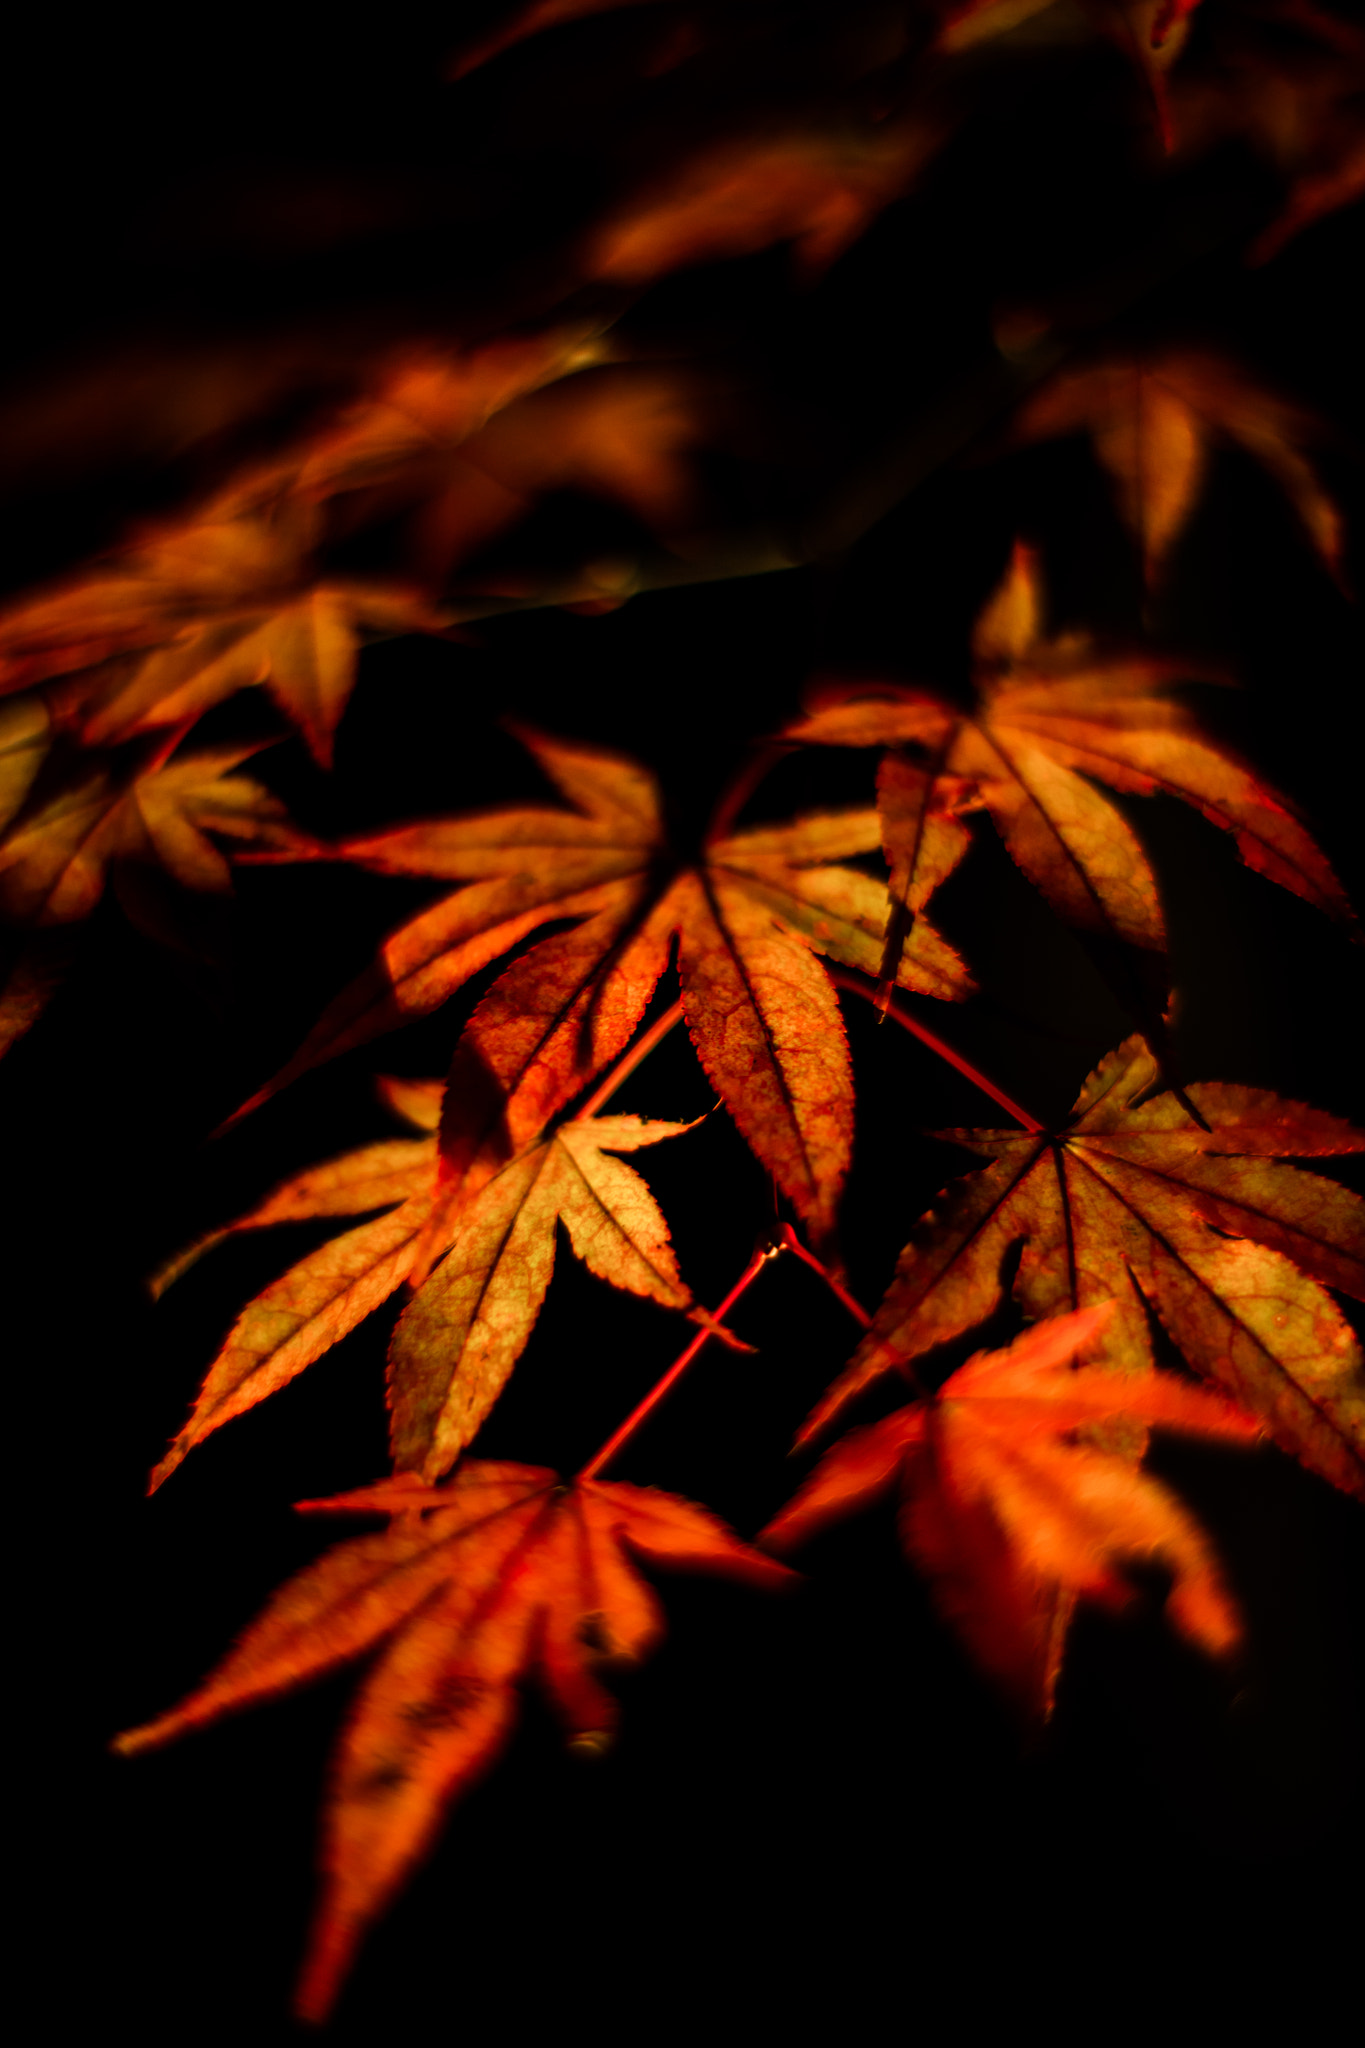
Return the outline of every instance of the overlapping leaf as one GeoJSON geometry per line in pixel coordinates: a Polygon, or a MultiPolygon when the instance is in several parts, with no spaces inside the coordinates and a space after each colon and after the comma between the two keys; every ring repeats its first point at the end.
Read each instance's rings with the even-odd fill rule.
{"type": "MultiPolygon", "coordinates": [[[[410,1303],[395,1333],[390,1370],[390,1402],[396,1462],[437,1478],[475,1435],[530,1337],[551,1277],[560,1220],[575,1253],[596,1275],[629,1292],[684,1310],[692,1299],[677,1270],[666,1222],[642,1178],[607,1151],[637,1150],[688,1128],[624,1115],[570,1123],[507,1165],[435,1242],[445,1256],[410,1303]]],[[[319,1247],[266,1288],[244,1309],[206,1375],[192,1415],[151,1477],[154,1491],[197,1443],[298,1376],[411,1278],[430,1221],[437,1160],[431,1137],[375,1143],[286,1181],[250,1213],[199,1241],[161,1272],[154,1284],[159,1291],[209,1247],[234,1232],[312,1218],[387,1211],[319,1247]]],[[[436,1108],[437,1084],[410,1084],[391,1102],[431,1126],[436,1108]]]]}
{"type": "Polygon", "coordinates": [[[308,852],[314,844],[290,825],[283,803],[261,784],[231,772],[260,748],[256,742],[178,755],[170,760],[116,761],[108,757],[80,757],[54,785],[35,779],[0,843],[0,911],[12,922],[37,926],[67,925],[87,916],[99,901],[111,872],[125,899],[140,871],[157,870],[186,890],[226,895],[231,889],[230,866],[215,839],[295,858],[308,852]]]}
{"type": "Polygon", "coordinates": [[[1050,1713],[1072,1607],[1077,1597],[1119,1606],[1129,1595],[1118,1567],[1126,1560],[1161,1563],[1173,1574],[1167,1612],[1182,1631],[1215,1655],[1233,1648],[1240,1634],[1238,1616],[1201,1530],[1167,1489],[1126,1458],[1076,1439],[1077,1430],[1154,1425],[1245,1442],[1259,1434],[1257,1425],[1224,1401],[1163,1372],[1069,1367],[1077,1351],[1101,1344],[1112,1308],[1099,1304],[1041,1322],[1004,1351],[972,1357],[929,1401],[917,1402],[838,1443],[758,1541],[783,1553],[831,1522],[883,1496],[899,1481],[901,1534],[908,1556],[924,1573],[942,1610],[979,1663],[1033,1716],[1050,1713]]]}
{"type": "Polygon", "coordinates": [[[800,268],[817,275],[863,234],[876,214],[905,191],[943,139],[944,123],[925,119],[863,130],[781,133],[714,145],[673,170],[656,192],[633,195],[628,204],[594,230],[582,259],[586,274],[595,279],[640,285],[684,265],[750,254],[782,241],[792,241],[800,268]]]}
{"type": "Polygon", "coordinates": [[[325,2017],[364,1933],[433,1843],[445,1810],[495,1758],[516,1721],[517,1682],[534,1675],[576,1746],[596,1752],[609,1740],[619,1710],[597,1673],[636,1662],[658,1642],[662,1623],[656,1601],[633,1567],[633,1557],[668,1568],[715,1573],[765,1588],[790,1584],[791,1573],[745,1546],[707,1512],[671,1495],[598,1481],[564,1486],[544,1468],[471,1460],[441,1489],[399,1479],[304,1506],[329,1512],[380,1512],[392,1517],[387,1530],[338,1545],[283,1588],[214,1675],[176,1710],[117,1739],[125,1755],[158,1745],[231,1711],[285,1691],[385,1643],[362,1688],[340,1748],[324,1839],[322,1898],[299,1994],[300,2011],[311,2020],[325,2017]]]}
{"type": "Polygon", "coordinates": [[[231,490],[192,516],[141,537],[104,565],[10,609],[0,621],[0,686],[11,690],[56,676],[69,679],[48,691],[54,718],[93,745],[105,745],[150,729],[187,723],[238,689],[263,684],[301,730],[319,761],[328,763],[336,725],[354,684],[360,630],[405,631],[439,624],[418,594],[397,586],[320,578],[312,560],[316,537],[316,514],[306,500],[231,490]]]}
{"type": "MultiPolygon", "coordinates": [[[[548,920],[576,919],[575,929],[543,941],[516,961],[474,1012],[455,1053],[442,1128],[443,1185],[449,1200],[469,1195],[526,1145],[625,1046],[646,1009],[677,933],[683,1010],[702,1063],[745,1138],[818,1237],[828,1238],[851,1144],[852,1082],[836,995],[812,951],[875,974],[881,958],[887,905],[885,885],[838,859],[875,849],[880,828],[871,808],[823,814],[713,837],[697,865],[680,865],[664,844],[658,789],[647,772],[618,757],[523,733],[537,760],[577,810],[513,809],[410,826],[346,845],[344,857],[385,872],[446,877],[469,885],[417,917],[388,940],[376,965],[333,1004],[295,1057],[254,1102],[319,1062],[436,1007],[480,969],[548,920]]],[[[899,961],[900,985],[950,999],[972,986],[961,961],[921,917],[899,961]]],[[[921,902],[960,858],[967,836],[958,820],[935,814],[926,825],[915,885],[921,902]]]]}
{"type": "Polygon", "coordinates": [[[1023,1244],[1012,1293],[1028,1316],[1040,1319],[1112,1299],[1118,1304],[1094,1354],[1115,1367],[1142,1372],[1151,1364],[1150,1308],[1191,1365],[1259,1419],[1276,1442],[1342,1489],[1365,1498],[1365,1378],[1359,1341],[1324,1288],[1331,1286],[1365,1300],[1365,1199],[1283,1161],[1364,1152],[1365,1136],[1333,1116],[1256,1089],[1217,1083],[1194,1084],[1187,1094],[1205,1129],[1170,1092],[1145,1098],[1157,1080],[1155,1061],[1137,1037],[1108,1056],[1088,1079],[1067,1125],[1056,1134],[960,1130],[942,1135],[990,1159],[988,1167],[950,1185],[915,1229],[866,1340],[801,1432],[808,1441],[881,1375],[967,1332],[995,1310],[1003,1297],[1005,1256],[1023,1244]]]}
{"type": "Polygon", "coordinates": [[[1112,481],[1123,517],[1140,544],[1148,580],[1155,581],[1195,508],[1208,471],[1210,453],[1220,440],[1242,448],[1260,462],[1281,486],[1322,559],[1335,576],[1341,574],[1343,539],[1341,516],[1303,451],[1322,431],[1309,413],[1270,393],[1225,359],[1189,351],[1169,351],[1141,357],[1108,359],[1062,373],[1031,398],[1016,416],[1011,437],[1022,442],[1087,430],[1112,481]]]}
{"type": "Polygon", "coordinates": [[[686,1309],[692,1297],[679,1274],[665,1219],[643,1179],[610,1153],[651,1145],[689,1128],[627,1115],[562,1124],[551,1138],[510,1162],[459,1212],[450,1249],[403,1313],[390,1349],[389,1388],[392,1443],[396,1469],[420,1471],[429,1481],[441,1476],[478,1432],[529,1338],[552,1274],[558,1221],[565,1226],[574,1252],[599,1278],[670,1308],[686,1309]]]}
{"type": "Polygon", "coordinates": [[[1231,835],[1245,863],[1352,927],[1350,904],[1324,856],[1284,802],[1244,766],[1200,736],[1188,711],[1164,693],[1179,671],[1163,657],[1102,658],[1082,639],[1044,640],[1037,568],[1029,550],[1017,547],[1009,572],[976,627],[977,703],[971,713],[924,689],[831,685],[788,735],[812,744],[905,748],[907,757],[888,756],[881,771],[884,844],[898,902],[918,887],[925,848],[920,822],[940,799],[943,777],[965,780],[975,789],[1014,859],[1059,913],[1082,930],[1150,950],[1164,948],[1164,921],[1154,876],[1131,826],[1092,784],[1099,780],[1124,793],[1177,795],[1231,835]]]}

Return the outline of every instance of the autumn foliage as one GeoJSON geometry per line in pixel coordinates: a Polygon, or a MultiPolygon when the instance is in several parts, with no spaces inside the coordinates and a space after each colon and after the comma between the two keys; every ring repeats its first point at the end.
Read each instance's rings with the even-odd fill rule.
{"type": "MultiPolygon", "coordinates": [[[[324,2022],[361,1945],[539,1692],[580,1755],[605,1750],[620,1718],[610,1685],[663,1639],[656,1567],[794,1593],[806,1542],[894,1499],[901,1548],[946,1628],[1032,1741],[1048,1739],[1080,1613],[1156,1604],[1231,1687],[1249,1626],[1215,1532],[1146,1461],[1168,1432],[1295,1462],[1328,1488],[1365,1500],[1365,1199],[1344,1181],[1365,1135],[1337,1111],[1192,1065],[1164,832],[1177,811],[1210,826],[1280,915],[1313,918],[1323,951],[1359,945],[1357,917],[1301,778],[1224,713],[1236,664],[1187,592],[1230,476],[1334,619],[1352,616],[1358,450],[1326,410],[1201,323],[1192,266],[1261,278],[1340,229],[1365,183],[1365,38],[1345,10],[1300,0],[860,0],[793,11],[751,0],[549,0],[490,9],[444,53],[447,106],[514,138],[563,119],[592,175],[536,220],[485,194],[498,261],[437,313],[403,304],[347,339],[250,352],[117,428],[177,484],[0,604],[0,1046],[22,1067],[118,913],[157,948],[209,960],[236,870],[250,892],[351,886],[395,907],[369,958],[292,1039],[279,1031],[213,1134],[233,1144],[396,1032],[392,1064],[446,1065],[373,1083],[390,1133],[303,1154],[275,1188],[164,1251],[150,1291],[180,1299],[245,1235],[280,1229],[279,1271],[244,1299],[214,1354],[182,1361],[188,1418],[147,1449],[151,1491],[190,1487],[207,1440],[250,1442],[248,1416],[383,1316],[389,1466],[299,1507],[381,1523],[305,1563],[184,1702],[114,1739],[131,1756],[367,1658],[337,1750],[322,1829],[321,1892],[296,2010],[324,2022]],[[766,1527],[606,1475],[703,1350],[745,1371],[770,1270],[800,1268],[840,1306],[849,1341],[775,1425],[814,1466],[771,1474],[766,1527]],[[471,688],[458,715],[471,734],[495,729],[513,793],[387,815],[325,795],[386,652],[417,645],[459,679],[500,627],[529,618],[577,622],[580,670],[535,681],[496,727],[471,688]],[[872,655],[835,620],[791,687],[731,708],[703,676],[651,719],[594,696],[592,636],[671,594],[807,576],[882,594],[896,627],[872,655]],[[573,1263],[664,1329],[674,1361],[568,1476],[492,1454],[499,1399],[529,1357],[556,1272],[573,1263]],[[1028,135],[1032,92],[1098,106],[1140,234],[1093,261],[1069,244],[990,253],[978,191],[955,185],[994,122],[1028,135]],[[850,376],[818,367],[904,221],[928,220],[957,251],[975,356],[954,329],[894,432],[850,376]],[[947,1129],[930,1087],[912,1103],[913,1125],[960,1155],[927,1207],[914,1193],[941,1155],[902,1152],[872,1192],[858,1177],[869,1103],[890,1114],[858,1063],[870,1019],[882,1054],[934,1062],[979,1115],[947,1129]],[[899,510],[943,475],[995,506],[980,533],[949,507],[973,600],[951,651],[918,632],[917,562],[896,556],[899,510]],[[1077,988],[1075,1027],[1024,1025],[1004,1078],[981,1053],[983,1011],[1015,1028],[998,929],[1016,920],[1077,988]],[[750,1245],[726,1291],[697,1279],[671,1195],[690,1150],[724,1125],[734,1162],[704,1193],[750,1245]],[[683,1112],[653,1075],[688,1046],[703,1107],[683,1112]],[[876,1266],[868,1206],[904,1249],[876,1266]],[[1104,530],[1090,554],[1057,542],[1059,524],[1104,530]],[[551,109],[561,60],[586,113],[551,109]]],[[[610,1342],[586,1321],[562,1372],[585,1384],[610,1342]]],[[[292,1015],[278,984],[242,1000],[292,1015]]]]}

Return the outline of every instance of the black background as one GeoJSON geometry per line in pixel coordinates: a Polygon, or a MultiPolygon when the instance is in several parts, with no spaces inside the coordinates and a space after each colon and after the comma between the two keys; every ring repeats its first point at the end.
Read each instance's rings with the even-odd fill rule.
{"type": "MultiPolygon", "coordinates": [[[[915,2029],[947,2000],[961,2025],[1002,1995],[1021,2022],[1111,2021],[1148,2001],[1191,2018],[1285,1995],[1305,2028],[1345,1988],[1360,1915],[1363,1525],[1357,1508],[1271,1450],[1245,1456],[1164,1444],[1154,1460],[1214,1530],[1249,1620],[1245,1666],[1217,1672],[1169,1635],[1152,1589],[1128,1618],[1082,1617],[1052,1730],[1028,1745],[940,1627],[878,1513],[822,1541],[792,1599],[669,1580],[669,1642],[626,1686],[622,1741],[600,1766],[571,1762],[540,1705],[363,1955],[334,2036],[369,2043],[420,2027],[534,2038],[559,2027],[915,2029]]],[[[290,2039],[285,2007],[308,1912],[314,1815],[347,1676],[131,1765],[104,1756],[107,1737],[177,1699],[321,1537],[288,1504],[373,1478],[384,1468],[381,1315],[261,1410],[214,1437],[150,1503],[142,1485],[231,1317],[322,1229],[225,1246],[151,1310],[139,1283],[166,1253],[300,1166],[392,1128],[371,1096],[372,1072],[439,1073],[478,985],[431,1021],[321,1072],[212,1145],[204,1134],[288,1054],[323,1004],[424,891],[337,868],[246,870],[225,969],[158,951],[105,905],[67,989],[0,1071],[7,1147],[15,1768],[40,1817],[22,1852],[45,1938],[39,2040],[97,2024],[165,2040],[290,2039]]],[[[206,350],[253,362],[296,348],[267,426],[328,391],[379,334],[465,329],[535,302],[533,258],[621,169],[572,137],[617,43],[583,29],[578,71],[527,57],[455,102],[439,73],[453,30],[400,9],[359,28],[305,11],[171,30],[144,18],[27,26],[10,79],[10,280],[23,315],[6,338],[5,581],[20,588],[241,456],[246,426],[184,456],[156,437],[157,395],[206,350]]],[[[709,476],[715,515],[799,525],[838,482],[920,435],[989,349],[989,314],[1028,278],[1127,277],[1108,335],[1224,342],[1337,424],[1321,463],[1349,511],[1361,586],[1359,217],[1329,219],[1263,270],[1239,255],[1274,194],[1252,160],[1230,155],[1139,203],[1121,67],[1098,56],[1049,69],[1026,105],[967,130],[919,199],[893,209],[817,288],[798,290],[783,251],[671,281],[624,315],[640,351],[710,350],[768,410],[756,445],[709,476]],[[1163,263],[1192,217],[1204,241],[1163,263]]],[[[664,775],[684,836],[813,670],[872,669],[960,685],[970,622],[1020,529],[1044,544],[1056,622],[1133,633],[1143,602],[1125,537],[1080,443],[993,460],[989,405],[975,437],[844,555],[779,575],[649,594],[600,619],[543,611],[485,621],[458,643],[398,641],[372,648],[327,781],[287,739],[259,769],[323,833],[542,793],[501,714],[638,753],[664,775]]],[[[1243,691],[1201,693],[1207,717],[1307,811],[1357,902],[1365,900],[1356,724],[1361,628],[1264,475],[1224,453],[1150,626],[1174,644],[1227,661],[1243,691]]],[[[1306,907],[1244,870],[1213,827],[1160,800],[1130,805],[1167,899],[1184,1075],[1261,1083],[1364,1122],[1362,955],[1306,907]]],[[[752,1534],[791,1491],[790,1433],[851,1348],[851,1326],[812,1274],[779,1260],[733,1316],[757,1358],[713,1350],[619,1462],[618,1476],[685,1492],[752,1534]]],[[[1030,1108],[1057,1115],[1127,1024],[1076,941],[1052,922],[994,843],[982,840],[937,911],[988,992],[937,1024],[1030,1108]]],[[[674,1322],[591,1281],[563,1253],[547,1310],[479,1450],[573,1469],[680,1347],[674,1322]]],[[[920,1133],[994,1117],[971,1087],[848,998],[860,1121],[844,1226],[853,1288],[875,1303],[909,1225],[963,1158],[920,1133]]],[[[770,1214],[766,1185],[721,1113],[645,1162],[699,1299],[723,1295],[770,1214]]],[[[684,1118],[711,1099],[678,1034],[621,1090],[618,1107],[684,1118]]],[[[752,812],[857,798],[872,770],[860,756],[784,762],[752,812]]],[[[524,548],[631,539],[614,512],[573,502],[549,508],[524,548]]]]}

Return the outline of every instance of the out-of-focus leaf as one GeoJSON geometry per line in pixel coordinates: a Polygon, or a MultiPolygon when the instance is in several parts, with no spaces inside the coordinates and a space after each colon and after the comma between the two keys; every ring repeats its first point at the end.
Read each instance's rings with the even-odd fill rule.
{"type": "Polygon", "coordinates": [[[1046,1718],[1052,1711],[1070,1614],[1077,1597],[1121,1606],[1130,1594],[1118,1568],[1127,1561],[1162,1563],[1173,1575],[1167,1610],[1177,1626],[1210,1654],[1224,1654],[1240,1640],[1240,1620],[1203,1534],[1170,1491],[1125,1458],[1076,1439],[1078,1430],[1154,1426],[1245,1442],[1259,1435],[1258,1424],[1224,1401],[1165,1372],[1071,1368],[1076,1353],[1101,1351],[1112,1305],[1103,1302],[1041,1322],[1004,1351],[973,1356],[928,1402],[918,1402],[839,1442],[758,1541],[783,1552],[900,1485],[900,1531],[908,1556],[924,1573],[942,1610],[976,1660],[1033,1718],[1046,1718]]]}

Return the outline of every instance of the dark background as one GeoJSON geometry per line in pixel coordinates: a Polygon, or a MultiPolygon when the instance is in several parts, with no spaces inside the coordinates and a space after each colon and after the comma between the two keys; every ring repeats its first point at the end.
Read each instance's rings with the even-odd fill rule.
{"type": "MultiPolygon", "coordinates": [[[[567,2025],[746,2033],[829,2017],[844,2037],[1006,1997],[1021,2021],[1112,2020],[1139,2005],[1224,2020],[1282,1994],[1304,2028],[1346,1988],[1360,1905],[1363,1527],[1359,1509],[1283,1458],[1162,1444],[1153,1460],[1213,1529],[1249,1618],[1244,1667],[1220,1673],[1169,1634],[1152,1587],[1129,1618],[1079,1621],[1053,1728],[1029,1746],[944,1632],[897,1553],[889,1510],[813,1546],[802,1591],[783,1602],[700,1581],[667,1581],[668,1644],[630,1681],[619,1748],[598,1767],[569,1761],[540,1705],[363,1955],[334,2035],[370,2043],[418,2026],[532,2038],[567,2025]]],[[[204,1135],[280,1061],[381,935],[431,892],[337,868],[248,869],[219,968],[157,950],[105,904],[63,995],[0,1069],[7,1161],[18,1780],[40,1813],[21,1866],[47,1939],[36,2041],[97,2024],[165,2040],[278,2039],[308,1910],[314,1814],[348,1676],[131,1764],[105,1758],[107,1737],[177,1699],[324,1536],[288,1504],[376,1477],[385,1462],[381,1314],[265,1407],[214,1437],[150,1503],[142,1486],[225,1329],[247,1297],[326,1233],[306,1226],[221,1248],[152,1310],[140,1281],[170,1251],[301,1166],[391,1129],[371,1094],[373,1072],[438,1073],[483,979],[432,1020],[315,1075],[214,1144],[204,1135]]],[[[1336,425],[1321,465],[1352,516],[1353,582],[1362,583],[1360,217],[1328,219],[1263,270],[1240,261],[1275,192],[1254,160],[1231,151],[1150,186],[1116,58],[1051,57],[1023,98],[986,101],[927,181],[814,288],[798,289],[782,251],[672,279],[623,313],[637,349],[723,363],[759,424],[706,473],[713,520],[811,533],[827,508],[918,485],[850,549],[780,575],[646,594],[605,618],[536,611],[482,622],[460,643],[396,641],[369,650],[328,781],[285,739],[259,767],[322,833],[541,793],[501,714],[638,753],[665,776],[684,835],[813,671],[855,667],[961,685],[969,624],[1020,530],[1043,543],[1057,622],[1133,634],[1144,606],[1129,547],[1082,443],[993,460],[992,312],[1031,285],[1089,295],[1089,334],[1224,343],[1336,425]],[[924,453],[967,387],[977,411],[949,461],[924,453]]],[[[400,8],[363,27],[261,9],[209,29],[122,18],[28,22],[10,76],[8,277],[22,315],[4,339],[3,575],[12,588],[57,571],[308,413],[394,333],[480,333],[555,301],[555,238],[625,175],[630,143],[601,142],[615,64],[630,98],[632,31],[582,28],[574,54],[519,58],[455,98],[439,77],[453,28],[400,8]],[[248,365],[249,402],[188,444],[163,422],[205,359],[248,365]]],[[[1365,900],[1357,729],[1361,628],[1263,473],[1225,452],[1149,626],[1238,673],[1240,693],[1202,691],[1204,714],[1306,810],[1357,902],[1365,900]]],[[[1129,804],[1167,898],[1184,1075],[1259,1083],[1365,1122],[1362,955],[1306,907],[1246,871],[1214,828],[1160,800],[1129,804]]],[[[852,1326],[810,1273],[779,1260],[733,1316],[757,1358],[713,1350],[619,1462],[618,1477],[683,1491],[752,1534],[791,1491],[790,1433],[852,1348],[852,1326]]],[[[1063,1114],[1092,1063],[1130,1027],[1084,953],[987,839],[937,901],[987,994],[933,1022],[1030,1107],[1063,1114]]],[[[546,1312],[478,1450],[573,1469],[680,1348],[674,1322],[597,1284],[563,1254],[546,1312]]],[[[849,998],[860,1124],[844,1223],[853,1288],[875,1304],[912,1221],[963,1159],[922,1132],[996,1117],[970,1086],[849,998]]],[[[721,1113],[645,1162],[700,1300],[723,1295],[771,1213],[764,1182],[721,1113]]],[[[858,798],[872,770],[860,756],[784,762],[752,813],[858,798]]],[[[618,1107],[685,1118],[711,1099],[679,1034],[621,1091],[618,1107]]],[[[645,543],[612,509],[572,500],[538,512],[522,553],[645,543]]],[[[263,716],[239,700],[212,731],[263,716]]]]}

